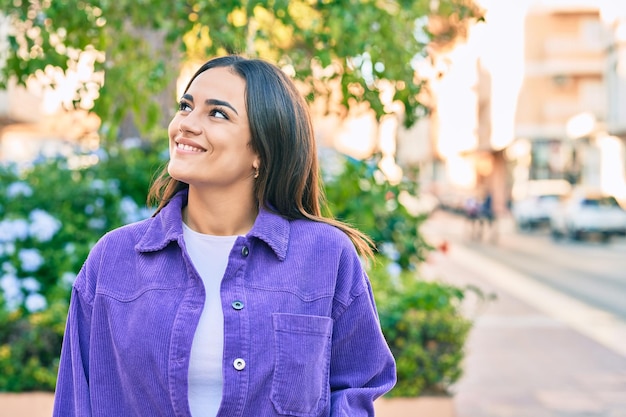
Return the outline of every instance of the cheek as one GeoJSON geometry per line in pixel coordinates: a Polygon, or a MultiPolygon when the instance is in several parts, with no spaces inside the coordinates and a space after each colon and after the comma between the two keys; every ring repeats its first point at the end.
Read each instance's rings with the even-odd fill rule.
{"type": "Polygon", "coordinates": [[[174,126],[177,126],[173,120],[169,125],[168,128],[168,148],[170,152],[170,156],[171,156],[175,143],[174,139],[176,138],[178,131],[178,129],[174,126]]]}
{"type": "Polygon", "coordinates": [[[171,121],[168,126],[168,131],[169,139],[172,140],[174,139],[178,131],[178,116],[175,116],[171,121]]]}

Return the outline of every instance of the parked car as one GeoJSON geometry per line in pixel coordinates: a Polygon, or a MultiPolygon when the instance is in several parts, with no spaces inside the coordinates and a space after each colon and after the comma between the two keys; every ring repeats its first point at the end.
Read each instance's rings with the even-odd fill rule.
{"type": "Polygon", "coordinates": [[[604,242],[608,241],[615,235],[626,236],[626,211],[620,205],[614,196],[607,195],[596,191],[575,192],[554,211],[550,219],[550,227],[551,233],[554,238],[568,237],[576,240],[580,240],[591,235],[599,235],[604,242]]]}
{"type": "Polygon", "coordinates": [[[559,205],[561,200],[571,192],[571,185],[566,180],[531,180],[516,190],[517,198],[512,201],[511,206],[511,213],[516,225],[520,229],[531,230],[541,226],[548,226],[552,213],[559,205]]]}

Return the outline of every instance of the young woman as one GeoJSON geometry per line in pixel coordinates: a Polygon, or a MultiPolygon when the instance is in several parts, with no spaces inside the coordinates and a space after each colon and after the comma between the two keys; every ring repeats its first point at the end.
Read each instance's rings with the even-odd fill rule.
{"type": "Polygon", "coordinates": [[[261,60],[230,56],[209,60],[194,75],[180,100],[178,112],[169,125],[170,162],[149,193],[159,206],[152,218],[111,231],[94,246],[74,285],[62,353],[54,407],[54,416],[194,416],[264,416],[374,416],[373,402],[395,384],[395,363],[382,334],[370,285],[357,251],[366,256],[372,253],[366,237],[341,222],[322,217],[315,142],[307,106],[290,79],[278,67],[261,60]]]}

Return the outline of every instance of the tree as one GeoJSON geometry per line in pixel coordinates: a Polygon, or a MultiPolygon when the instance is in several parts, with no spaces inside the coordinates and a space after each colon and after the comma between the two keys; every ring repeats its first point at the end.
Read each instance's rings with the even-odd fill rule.
{"type": "Polygon", "coordinates": [[[72,97],[67,104],[67,108],[85,108],[96,113],[103,121],[101,132],[105,137],[116,138],[126,117],[131,115],[141,134],[149,136],[155,127],[163,126],[174,110],[174,81],[184,62],[226,53],[239,52],[272,60],[301,81],[308,99],[321,98],[343,110],[355,103],[367,102],[379,117],[386,113],[380,94],[384,84],[393,86],[393,99],[404,103],[407,127],[413,123],[422,106],[417,97],[423,83],[412,66],[416,59],[427,57],[427,44],[448,44],[464,34],[469,24],[481,18],[481,9],[470,0],[295,0],[187,0],[183,1],[151,0],[0,0],[0,9],[8,19],[11,28],[0,74],[0,82],[5,86],[12,78],[22,85],[35,76],[55,89],[54,78],[48,75],[51,68],[59,68],[65,72],[75,69],[83,59],[93,66],[97,76],[80,80],[72,97]],[[166,98],[154,100],[160,94],[166,98]]]}

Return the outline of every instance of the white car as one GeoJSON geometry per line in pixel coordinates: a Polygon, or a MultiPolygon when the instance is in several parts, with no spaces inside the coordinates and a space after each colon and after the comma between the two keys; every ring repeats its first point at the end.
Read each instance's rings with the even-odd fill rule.
{"type": "Polygon", "coordinates": [[[550,218],[554,210],[559,206],[560,202],[571,190],[571,186],[566,180],[531,180],[514,190],[514,195],[518,196],[513,201],[511,207],[511,213],[516,225],[520,229],[525,229],[530,230],[540,226],[546,226],[550,223],[550,218]]]}
{"type": "Polygon", "coordinates": [[[565,236],[576,240],[580,240],[593,234],[600,236],[603,241],[608,241],[615,235],[626,236],[626,211],[620,206],[615,197],[595,192],[580,192],[573,194],[560,205],[558,209],[554,211],[550,219],[550,228],[553,238],[559,238],[565,236]]]}

